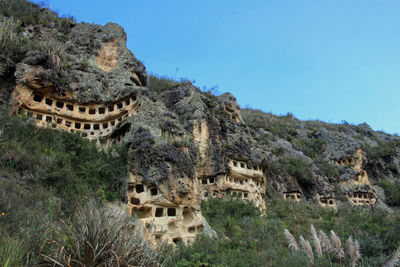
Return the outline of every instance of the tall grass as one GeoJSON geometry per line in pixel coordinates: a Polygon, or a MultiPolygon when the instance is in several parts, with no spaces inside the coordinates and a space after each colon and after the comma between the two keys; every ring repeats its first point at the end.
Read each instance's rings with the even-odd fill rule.
{"type": "Polygon", "coordinates": [[[45,255],[46,260],[57,266],[157,266],[158,255],[152,249],[150,244],[143,236],[138,223],[123,210],[113,207],[102,207],[89,201],[85,206],[79,208],[76,214],[70,222],[63,221],[60,226],[60,233],[58,239],[53,241],[55,248],[55,253],[49,256],[45,255]]]}

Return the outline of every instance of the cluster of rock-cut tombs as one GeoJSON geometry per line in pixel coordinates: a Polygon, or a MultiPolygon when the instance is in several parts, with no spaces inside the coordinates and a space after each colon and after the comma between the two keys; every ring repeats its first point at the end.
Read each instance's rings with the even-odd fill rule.
{"type": "MultiPolygon", "coordinates": [[[[80,104],[65,100],[31,90],[27,88],[18,89],[18,99],[19,105],[18,110],[18,114],[34,118],[36,126],[45,127],[49,127],[66,130],[73,133],[78,133],[83,137],[92,140],[96,140],[107,137],[111,134],[119,122],[122,122],[124,119],[137,113],[139,105],[135,94],[134,94],[116,102],[106,105],[93,103],[87,104],[80,104]]],[[[120,137],[115,141],[120,141],[120,137]]]]}
{"type": "MultiPolygon", "coordinates": [[[[149,238],[156,242],[163,241],[170,243],[192,240],[199,234],[203,232],[204,224],[200,209],[199,200],[211,197],[220,198],[226,196],[254,203],[262,212],[266,211],[265,199],[266,187],[266,169],[255,163],[248,164],[246,160],[227,158],[229,170],[226,174],[209,177],[201,176],[193,181],[192,187],[198,200],[174,202],[166,197],[169,193],[167,188],[163,188],[162,185],[150,184],[140,177],[130,173],[127,188],[127,203],[128,211],[132,216],[136,216],[142,223],[149,238]]],[[[85,104],[75,103],[64,96],[55,97],[54,94],[48,94],[37,92],[26,87],[20,87],[14,96],[18,114],[34,118],[36,126],[60,129],[79,134],[87,139],[96,140],[104,139],[108,142],[112,140],[111,135],[117,124],[126,118],[136,114],[140,105],[135,94],[131,95],[113,103],[106,104],[94,103],[85,104]]],[[[338,160],[334,162],[342,166],[352,168],[358,173],[351,184],[369,186],[368,175],[362,168],[363,155],[361,149],[352,157],[338,160]]],[[[374,205],[377,201],[376,194],[371,190],[357,190],[348,190],[347,198],[352,204],[361,206],[374,205]]],[[[198,133],[194,134],[194,141],[198,139],[199,153],[204,155],[207,148],[202,140],[209,139],[208,126],[204,124],[196,124],[198,133]]],[[[337,209],[336,198],[332,195],[316,195],[316,200],[323,207],[337,209]]],[[[283,199],[301,202],[306,197],[299,191],[282,192],[283,199]]],[[[241,121],[240,112],[239,115],[230,116],[233,120],[241,121]]],[[[230,114],[238,111],[238,107],[226,110],[230,114]]],[[[347,181],[343,186],[350,187],[347,181]]],[[[119,136],[117,141],[121,141],[121,136],[119,136]]]]}

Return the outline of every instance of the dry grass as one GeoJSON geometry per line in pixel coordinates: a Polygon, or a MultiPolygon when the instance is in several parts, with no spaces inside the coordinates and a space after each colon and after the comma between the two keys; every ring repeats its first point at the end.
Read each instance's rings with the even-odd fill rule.
{"type": "Polygon", "coordinates": [[[150,243],[143,237],[139,225],[135,220],[126,214],[126,212],[116,207],[101,207],[91,202],[83,208],[79,208],[72,222],[62,222],[59,228],[60,234],[58,240],[52,241],[54,248],[54,254],[49,256],[45,255],[43,257],[55,266],[143,266],[158,266],[158,255],[153,250],[150,243]]]}
{"type": "MultiPolygon", "coordinates": [[[[331,239],[320,229],[318,237],[317,232],[313,225],[311,223],[311,237],[314,241],[314,246],[318,256],[318,258],[324,257],[323,251],[326,257],[330,263],[335,262],[342,263],[348,263],[348,265],[353,267],[356,266],[358,261],[361,257],[359,244],[357,240],[353,240],[351,236],[347,239],[344,250],[342,246],[341,239],[336,235],[334,231],[331,231],[331,239]]],[[[305,239],[300,234],[299,241],[303,250],[310,260],[312,265],[315,266],[316,262],[313,251],[309,241],[305,239]]],[[[285,228],[284,234],[287,239],[289,243],[289,248],[294,248],[297,243],[295,239],[291,233],[285,228]]]]}

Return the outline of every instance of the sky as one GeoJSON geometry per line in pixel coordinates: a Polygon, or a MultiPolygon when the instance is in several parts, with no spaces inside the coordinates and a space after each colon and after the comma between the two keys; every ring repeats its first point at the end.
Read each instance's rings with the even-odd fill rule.
{"type": "Polygon", "coordinates": [[[400,133],[400,0],[337,0],[333,1],[283,0],[119,0],[112,1],[98,0],[48,0],[49,7],[63,15],[72,15],[76,20],[103,25],[111,21],[123,26],[128,36],[128,47],[146,67],[149,73],[168,76],[178,80],[184,78],[195,81],[196,86],[209,89],[217,86],[220,93],[231,92],[236,98],[241,107],[249,107],[280,115],[289,113],[302,120],[316,119],[332,123],[348,122],[354,124],[366,122],[375,130],[382,130],[388,133],[400,133]]]}

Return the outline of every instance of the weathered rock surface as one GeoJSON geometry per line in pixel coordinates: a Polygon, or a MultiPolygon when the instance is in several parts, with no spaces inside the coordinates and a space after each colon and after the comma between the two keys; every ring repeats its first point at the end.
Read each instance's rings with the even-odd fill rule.
{"type": "Polygon", "coordinates": [[[26,35],[32,40],[46,43],[41,49],[29,51],[17,65],[13,77],[4,77],[0,83],[2,102],[8,102],[13,112],[33,117],[38,126],[55,128],[77,133],[88,139],[97,140],[101,146],[112,149],[114,144],[122,144],[129,147],[129,161],[127,183],[127,208],[129,213],[141,219],[150,239],[173,243],[192,240],[200,233],[215,235],[201,215],[200,204],[202,199],[229,195],[253,203],[266,213],[266,202],[273,199],[315,202],[326,208],[336,208],[341,205],[380,206],[390,210],[385,204],[385,192],[377,185],[381,180],[400,183],[400,137],[373,131],[367,124],[355,125],[337,125],[314,121],[299,121],[291,115],[277,116],[250,109],[241,110],[234,97],[229,92],[218,97],[200,90],[188,81],[184,81],[162,91],[151,89],[145,67],[126,47],[126,34],[120,26],[110,23],[104,26],[82,23],[72,27],[68,34],[58,32],[56,28],[37,26],[25,26],[26,35]]]}

